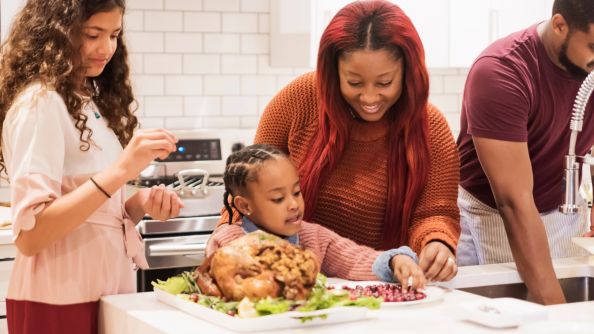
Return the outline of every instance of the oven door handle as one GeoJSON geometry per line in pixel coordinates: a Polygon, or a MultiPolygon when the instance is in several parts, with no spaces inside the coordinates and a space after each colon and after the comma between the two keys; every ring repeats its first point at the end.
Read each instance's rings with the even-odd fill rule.
{"type": "Polygon", "coordinates": [[[149,256],[175,256],[198,255],[203,255],[206,249],[206,243],[191,243],[187,244],[173,243],[164,243],[160,244],[154,244],[149,246],[149,256]]]}

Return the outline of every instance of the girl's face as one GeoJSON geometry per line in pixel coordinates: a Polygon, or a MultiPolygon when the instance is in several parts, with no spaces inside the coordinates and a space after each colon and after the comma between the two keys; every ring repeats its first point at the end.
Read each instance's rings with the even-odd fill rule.
{"type": "Polygon", "coordinates": [[[403,66],[402,56],[397,61],[392,52],[386,49],[378,50],[359,50],[345,54],[339,58],[338,66],[340,89],[344,98],[361,119],[371,122],[380,120],[398,99],[402,92],[403,66]]]}
{"type": "Polygon", "coordinates": [[[81,56],[83,64],[86,69],[86,77],[95,77],[101,74],[115,52],[117,47],[117,39],[122,29],[122,11],[119,7],[107,12],[100,12],[93,15],[84,23],[82,33],[82,41],[81,56]]]}
{"type": "Polygon", "coordinates": [[[247,182],[247,196],[237,196],[234,203],[238,209],[258,226],[269,232],[282,236],[290,236],[296,234],[300,229],[304,211],[304,202],[300,188],[299,178],[297,170],[289,159],[283,157],[265,161],[257,172],[257,181],[247,182]]]}

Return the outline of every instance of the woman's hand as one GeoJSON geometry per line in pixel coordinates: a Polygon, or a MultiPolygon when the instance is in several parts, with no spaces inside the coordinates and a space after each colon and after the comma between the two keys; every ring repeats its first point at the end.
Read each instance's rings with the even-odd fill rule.
{"type": "Polygon", "coordinates": [[[119,170],[123,172],[126,180],[130,180],[136,178],[140,173],[150,162],[158,158],[165,159],[171,153],[176,151],[177,137],[170,132],[164,129],[149,129],[145,130],[137,130],[125,148],[117,163],[119,170]]]}
{"type": "Polygon", "coordinates": [[[415,262],[412,258],[406,255],[396,255],[391,258],[390,265],[394,274],[395,281],[400,282],[403,290],[407,290],[409,286],[415,289],[420,289],[424,288],[426,281],[425,276],[422,270],[415,262]]]}
{"type": "Polygon", "coordinates": [[[457,267],[455,257],[446,245],[439,241],[431,241],[421,251],[419,258],[419,264],[424,273],[426,278],[431,281],[447,281],[452,279],[457,273],[457,267]]]}
{"type": "Polygon", "coordinates": [[[180,210],[184,205],[182,201],[175,192],[167,188],[162,184],[158,186],[154,186],[149,189],[142,189],[146,191],[141,195],[140,202],[144,212],[154,219],[164,221],[179,216],[180,210]]]}

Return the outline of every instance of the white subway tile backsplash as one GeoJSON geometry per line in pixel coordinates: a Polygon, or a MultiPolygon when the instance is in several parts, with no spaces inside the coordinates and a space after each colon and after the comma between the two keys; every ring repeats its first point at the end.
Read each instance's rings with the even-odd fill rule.
{"type": "Polygon", "coordinates": [[[160,128],[164,128],[165,127],[165,123],[163,118],[157,117],[141,117],[139,120],[141,128],[144,129],[160,128]]]}
{"type": "Polygon", "coordinates": [[[455,68],[433,68],[431,69],[430,70],[430,74],[433,75],[459,75],[459,69],[455,68]]]}
{"type": "Polygon", "coordinates": [[[203,11],[211,11],[232,12],[236,12],[240,10],[240,0],[203,0],[203,11]]]}
{"type": "Polygon", "coordinates": [[[287,67],[271,67],[270,64],[270,59],[269,55],[265,54],[267,55],[258,55],[258,74],[276,74],[287,75],[291,74],[291,76],[294,77],[292,74],[293,72],[293,68],[287,67]]]}
{"type": "Polygon", "coordinates": [[[438,108],[442,113],[459,112],[458,95],[452,94],[437,94],[433,95],[430,95],[429,100],[431,103],[438,107],[438,108]]]}
{"type": "Polygon", "coordinates": [[[266,107],[269,103],[272,100],[273,96],[259,96],[258,99],[258,115],[262,115],[266,107]]]}
{"type": "Polygon", "coordinates": [[[175,54],[146,54],[144,58],[144,73],[149,74],[180,74],[182,69],[182,56],[175,54]]]}
{"type": "Polygon", "coordinates": [[[430,94],[440,94],[444,93],[444,79],[443,81],[444,76],[440,75],[431,75],[429,76],[429,80],[430,88],[429,86],[430,94]]]}
{"type": "Polygon", "coordinates": [[[206,55],[200,54],[198,55],[183,55],[183,68],[185,74],[216,74],[220,73],[220,55],[206,55]]]}
{"type": "MultiPolygon", "coordinates": [[[[172,130],[198,128],[254,128],[269,102],[278,92],[299,75],[310,72],[313,68],[271,67],[269,63],[270,54],[270,8],[272,0],[128,0],[125,24],[133,88],[139,107],[137,112],[143,128],[166,127],[172,130]]],[[[430,75],[430,102],[436,105],[444,114],[455,136],[459,131],[460,108],[464,83],[468,72],[467,68],[433,68],[428,70],[430,75]]]]}
{"type": "Polygon", "coordinates": [[[204,76],[204,95],[218,95],[222,96],[237,95],[241,95],[240,86],[240,76],[209,76],[204,76]]]}
{"type": "Polygon", "coordinates": [[[254,116],[258,115],[258,98],[255,96],[232,96],[228,97],[222,97],[222,116],[254,116]]]}
{"type": "Polygon", "coordinates": [[[126,32],[131,31],[142,31],[144,27],[143,23],[144,21],[144,12],[140,10],[127,10],[125,14],[124,21],[125,30],[126,32]]]}
{"type": "Polygon", "coordinates": [[[172,130],[188,130],[202,128],[202,118],[198,117],[166,117],[165,120],[165,128],[172,130]]]}
{"type": "Polygon", "coordinates": [[[283,88],[295,79],[295,76],[293,75],[283,75],[281,76],[277,76],[277,91],[283,88]]]}
{"type": "Polygon", "coordinates": [[[241,52],[245,54],[269,54],[269,36],[266,34],[243,34],[241,37],[241,52]]]}
{"type": "Polygon", "coordinates": [[[258,33],[258,14],[232,13],[225,13],[221,15],[223,20],[222,31],[225,32],[250,33],[258,33]]]}
{"type": "Polygon", "coordinates": [[[241,0],[241,2],[240,7],[242,12],[264,12],[268,13],[270,9],[270,5],[269,0],[241,0]]]}
{"type": "Polygon", "coordinates": [[[244,117],[240,117],[240,128],[246,129],[250,129],[257,128],[259,120],[259,117],[253,116],[242,116],[244,117]]]}
{"type": "Polygon", "coordinates": [[[202,42],[202,34],[198,33],[165,33],[165,52],[170,53],[199,53],[203,51],[202,42]]]}
{"type": "Polygon", "coordinates": [[[203,127],[211,129],[214,128],[240,128],[240,119],[237,117],[203,117],[203,127]]]}
{"type": "Polygon", "coordinates": [[[144,116],[183,116],[183,97],[145,97],[144,116]]]}
{"type": "Polygon", "coordinates": [[[444,92],[447,93],[454,93],[462,92],[464,88],[464,85],[466,80],[466,76],[456,75],[458,76],[445,76],[444,79],[444,92]]]}
{"type": "Polygon", "coordinates": [[[184,115],[189,116],[217,116],[221,114],[221,97],[217,96],[206,96],[194,97],[190,96],[184,98],[184,115]]]}
{"type": "Polygon", "coordinates": [[[221,32],[221,13],[189,12],[184,12],[184,30],[192,32],[221,32]]]}
{"type": "Polygon", "coordinates": [[[140,53],[152,53],[163,52],[164,48],[163,38],[164,34],[160,32],[126,32],[124,36],[129,50],[129,52],[140,53]]]}
{"type": "Polygon", "coordinates": [[[301,76],[300,75],[312,72],[314,69],[308,67],[305,67],[301,68],[294,68],[294,69],[293,73],[297,76],[301,76]]]}
{"type": "Polygon", "coordinates": [[[259,33],[266,33],[268,34],[270,30],[270,23],[269,14],[259,14],[259,33]]]}
{"type": "Polygon", "coordinates": [[[256,74],[258,71],[258,60],[257,56],[253,55],[222,55],[222,74],[256,74]]]}
{"type": "Polygon", "coordinates": [[[456,133],[456,134],[460,132],[460,114],[458,113],[446,113],[442,114],[444,115],[452,132],[456,133]]]}
{"type": "Polygon", "coordinates": [[[133,92],[135,95],[135,102],[132,104],[131,109],[135,116],[139,118],[143,117],[144,115],[144,99],[145,98],[140,95],[133,92]]]}
{"type": "Polygon", "coordinates": [[[172,76],[166,76],[165,83],[165,95],[180,95],[187,96],[198,95],[202,95],[202,87],[203,85],[201,76],[179,75],[172,76]]]}
{"type": "Polygon", "coordinates": [[[126,3],[126,8],[129,9],[139,9],[158,10],[163,9],[163,0],[127,0],[126,3]]]}
{"type": "Polygon", "coordinates": [[[204,34],[204,49],[205,53],[215,53],[219,54],[232,53],[239,53],[240,49],[240,34],[204,34]]]}
{"type": "Polygon", "coordinates": [[[144,19],[145,31],[182,31],[183,27],[182,22],[182,18],[183,16],[181,11],[146,11],[144,15],[144,19]]]}
{"type": "Polygon", "coordinates": [[[164,81],[163,76],[157,75],[132,75],[133,88],[135,93],[142,96],[157,96],[164,95],[165,92],[164,87],[164,81]]]}
{"type": "Polygon", "coordinates": [[[131,73],[134,74],[139,74],[143,72],[143,54],[141,53],[129,53],[128,56],[128,61],[131,73]]]}
{"type": "Polygon", "coordinates": [[[241,81],[241,95],[272,95],[277,92],[276,81],[276,76],[256,76],[252,75],[250,76],[242,76],[241,81]]]}
{"type": "Polygon", "coordinates": [[[165,0],[165,9],[168,10],[173,10],[194,11],[198,11],[202,10],[202,0],[165,0]]]}

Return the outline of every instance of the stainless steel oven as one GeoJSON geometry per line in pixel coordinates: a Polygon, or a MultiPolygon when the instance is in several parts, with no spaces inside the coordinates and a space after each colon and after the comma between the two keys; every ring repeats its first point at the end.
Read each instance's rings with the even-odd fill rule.
{"type": "Polygon", "coordinates": [[[170,155],[166,160],[154,162],[141,173],[131,186],[136,188],[147,187],[157,184],[165,184],[176,192],[184,202],[184,207],[180,212],[180,216],[165,222],[158,221],[147,217],[138,224],[137,228],[143,238],[145,253],[149,266],[148,270],[139,270],[137,276],[137,288],[139,292],[152,291],[151,281],[168,278],[190,269],[202,263],[208,239],[219,221],[223,200],[224,186],[222,180],[226,158],[233,151],[251,143],[255,130],[198,130],[175,133],[180,139],[177,146],[177,152],[170,155]]]}

